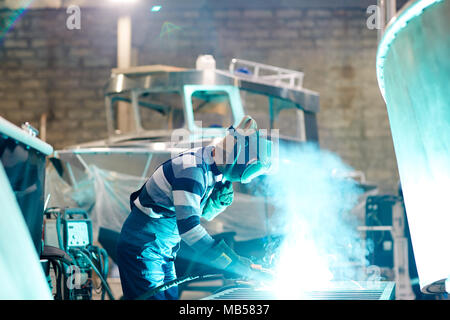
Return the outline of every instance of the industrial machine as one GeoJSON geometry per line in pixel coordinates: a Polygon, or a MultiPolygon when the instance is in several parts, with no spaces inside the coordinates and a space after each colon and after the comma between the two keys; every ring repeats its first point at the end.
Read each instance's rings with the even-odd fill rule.
{"type": "Polygon", "coordinates": [[[105,250],[93,244],[92,223],[86,211],[78,208],[49,208],[45,211],[44,230],[44,240],[45,248],[51,247],[53,252],[57,248],[66,254],[65,260],[60,258],[53,257],[48,259],[51,260],[55,277],[52,285],[56,288],[55,299],[62,300],[90,300],[93,298],[92,293],[93,289],[97,289],[93,281],[94,272],[100,281],[101,299],[105,299],[106,293],[112,301],[114,298],[107,282],[108,270],[108,256],[105,250]]]}
{"type": "Polygon", "coordinates": [[[401,299],[410,300],[415,298],[412,287],[409,268],[413,258],[409,251],[409,245],[410,240],[407,234],[407,225],[402,194],[397,195],[382,195],[370,196],[366,199],[365,206],[365,226],[358,226],[358,230],[364,233],[367,247],[369,253],[367,258],[369,267],[376,268],[379,277],[395,280],[396,286],[395,294],[397,299],[401,299]]]}
{"type": "Polygon", "coordinates": [[[386,195],[384,196],[372,196],[367,198],[366,203],[366,226],[374,227],[366,232],[366,241],[370,242],[373,246],[373,250],[371,250],[368,258],[371,265],[376,265],[382,267],[392,268],[394,265],[394,258],[393,249],[394,245],[392,236],[390,232],[382,232],[385,231],[391,231],[384,228],[392,226],[393,210],[395,203],[399,201],[395,196],[386,195]]]}

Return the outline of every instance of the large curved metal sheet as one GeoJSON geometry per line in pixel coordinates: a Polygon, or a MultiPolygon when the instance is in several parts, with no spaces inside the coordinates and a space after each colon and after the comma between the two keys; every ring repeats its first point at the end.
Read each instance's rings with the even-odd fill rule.
{"type": "Polygon", "coordinates": [[[450,188],[450,11],[450,0],[420,0],[409,3],[388,27],[378,49],[377,60],[377,70],[379,85],[386,102],[411,235],[421,289],[426,292],[444,291],[444,283],[450,274],[450,260],[448,235],[450,223],[450,208],[448,204],[448,195],[450,188]]]}

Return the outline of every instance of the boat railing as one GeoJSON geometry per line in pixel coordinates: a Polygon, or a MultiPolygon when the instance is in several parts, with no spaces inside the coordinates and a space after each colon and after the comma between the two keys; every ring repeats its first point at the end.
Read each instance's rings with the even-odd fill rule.
{"type": "Polygon", "coordinates": [[[238,77],[250,78],[254,81],[266,82],[274,85],[298,89],[302,89],[304,74],[303,72],[281,68],[274,66],[255,62],[241,59],[235,58],[231,60],[229,67],[229,72],[238,77]]]}

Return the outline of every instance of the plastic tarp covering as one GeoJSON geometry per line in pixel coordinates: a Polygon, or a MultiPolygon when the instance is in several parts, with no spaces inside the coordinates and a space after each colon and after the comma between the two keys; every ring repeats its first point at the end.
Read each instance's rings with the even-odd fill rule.
{"type": "MultiPolygon", "coordinates": [[[[46,180],[46,195],[50,194],[49,207],[77,207],[82,208],[89,212],[92,220],[95,239],[99,228],[103,227],[120,232],[123,223],[130,212],[129,199],[131,193],[139,189],[145,182],[147,178],[102,169],[94,165],[90,165],[84,178],[78,181],[75,186],[71,186],[63,179],[59,175],[53,166],[48,166],[46,180]]],[[[233,205],[211,222],[201,220],[205,227],[212,235],[225,232],[236,232],[236,241],[242,241],[264,237],[271,232],[266,223],[268,213],[264,203],[264,199],[240,193],[236,193],[233,205]]]]}
{"type": "Polygon", "coordinates": [[[59,175],[53,166],[48,166],[47,170],[46,189],[46,194],[50,194],[49,207],[78,207],[86,210],[90,215],[93,225],[94,239],[96,239],[99,226],[120,232],[122,226],[130,211],[129,198],[130,194],[138,189],[145,183],[146,179],[144,178],[101,169],[91,164],[88,168],[85,178],[77,182],[76,186],[71,186],[63,179],[59,175]]]}
{"type": "Polygon", "coordinates": [[[2,213],[0,216],[0,299],[9,300],[37,300],[52,299],[51,293],[48,285],[31,237],[21,211],[2,165],[0,163],[0,184],[1,188],[0,197],[0,201],[2,208],[2,213]]]}
{"type": "MultiPolygon", "coordinates": [[[[48,207],[79,207],[88,211],[93,223],[94,239],[96,239],[99,226],[120,232],[123,223],[130,212],[129,201],[130,194],[140,188],[145,182],[147,178],[102,169],[94,165],[90,165],[84,178],[78,181],[74,188],[58,175],[57,171],[51,166],[47,167],[46,186],[46,194],[51,194],[48,207]]],[[[272,223],[276,217],[277,213],[272,205],[266,203],[264,198],[235,191],[234,203],[213,220],[209,222],[202,219],[202,223],[208,232],[212,235],[228,232],[235,232],[235,241],[244,241],[261,238],[280,233],[276,225],[272,223]]],[[[377,190],[361,195],[359,204],[353,210],[353,214],[363,221],[365,212],[365,200],[367,196],[376,194],[377,190]]]]}

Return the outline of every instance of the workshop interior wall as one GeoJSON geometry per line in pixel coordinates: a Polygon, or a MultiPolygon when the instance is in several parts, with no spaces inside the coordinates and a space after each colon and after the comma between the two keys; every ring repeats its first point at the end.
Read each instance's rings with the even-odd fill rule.
{"type": "MultiPolygon", "coordinates": [[[[250,60],[305,72],[304,87],[320,92],[320,111],[318,115],[319,137],[321,146],[337,153],[352,167],[365,173],[368,180],[379,185],[382,191],[393,192],[397,188],[398,175],[386,109],[378,88],[375,71],[375,60],[377,45],[377,30],[368,28],[366,23],[369,15],[363,7],[304,7],[292,9],[271,7],[264,9],[214,8],[174,8],[154,13],[147,11],[132,11],[134,57],[138,65],[162,64],[193,68],[198,54],[213,54],[218,68],[226,69],[232,57],[250,60]]],[[[75,143],[105,138],[106,134],[103,88],[112,68],[116,65],[117,9],[81,8],[81,30],[69,30],[66,26],[67,13],[65,9],[32,9],[25,11],[13,25],[8,27],[12,11],[0,9],[0,115],[18,125],[28,120],[38,128],[42,114],[47,114],[47,141],[57,149],[75,143]]],[[[250,112],[257,114],[261,111],[257,104],[248,105],[250,112]]]]}

